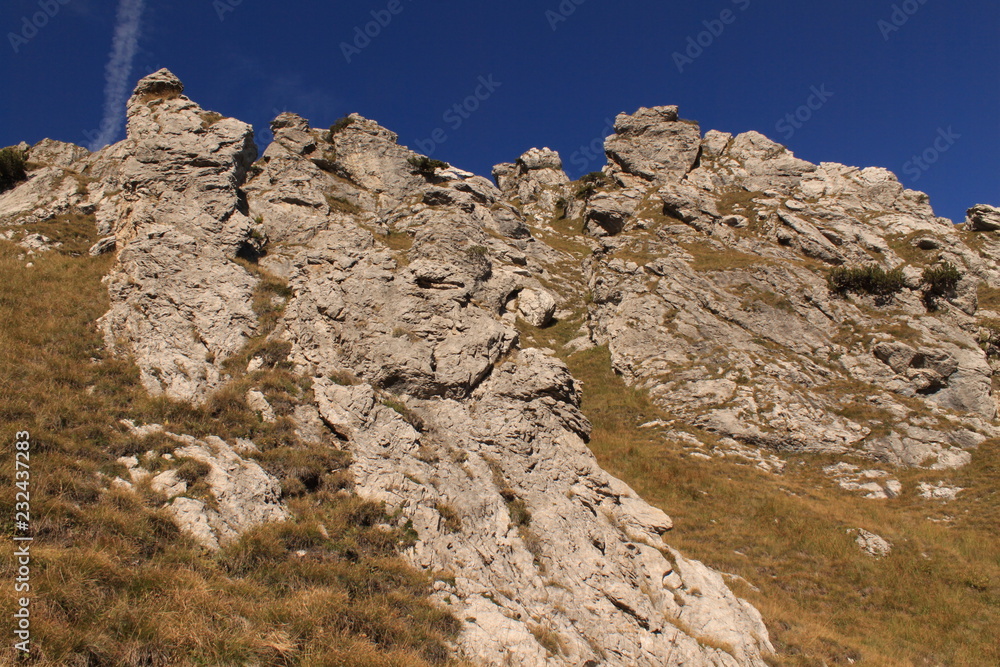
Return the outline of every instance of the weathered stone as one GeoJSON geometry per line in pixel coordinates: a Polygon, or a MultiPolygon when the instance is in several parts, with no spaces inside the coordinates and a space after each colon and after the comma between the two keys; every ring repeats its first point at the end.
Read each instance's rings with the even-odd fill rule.
{"type": "Polygon", "coordinates": [[[865,553],[874,558],[883,558],[889,555],[892,551],[892,547],[891,543],[874,533],[859,528],[856,542],[861,550],[865,553]]]}
{"type": "Polygon", "coordinates": [[[542,290],[528,289],[521,292],[518,297],[518,312],[530,325],[537,327],[543,327],[550,323],[556,308],[556,301],[552,295],[542,290]]]}
{"type": "Polygon", "coordinates": [[[921,482],[918,486],[918,491],[921,498],[945,501],[950,501],[955,500],[959,493],[965,489],[960,487],[949,485],[943,482],[936,483],[936,484],[921,482]]]}
{"type": "Polygon", "coordinates": [[[496,165],[493,170],[493,177],[498,187],[508,199],[518,199],[525,214],[544,217],[553,215],[559,206],[565,202],[570,194],[565,186],[570,182],[563,169],[562,160],[557,152],[547,148],[532,148],[519,157],[516,162],[496,165]]]}
{"type": "Polygon", "coordinates": [[[625,174],[639,177],[648,181],[675,182],[680,180],[694,167],[701,144],[701,135],[697,123],[679,120],[677,106],[640,108],[634,115],[620,114],[615,120],[615,133],[605,141],[605,150],[613,168],[625,174]]]}
{"type": "Polygon", "coordinates": [[[141,80],[130,100],[126,157],[121,167],[122,196],[115,231],[119,262],[107,279],[113,309],[101,320],[107,345],[133,353],[148,391],[196,401],[219,382],[221,363],[238,351],[255,331],[256,317],[249,303],[256,278],[234,261],[238,253],[256,248],[253,222],[247,217],[238,188],[256,154],[251,127],[239,121],[213,117],[182,95],[183,85],[169,71],[162,70],[141,80]]]}
{"type": "Polygon", "coordinates": [[[109,236],[100,239],[95,244],[91,246],[88,252],[92,256],[98,256],[115,250],[117,242],[115,236],[109,236]]]}
{"type": "MultiPolygon", "coordinates": [[[[297,438],[313,446],[335,445],[351,453],[355,493],[386,504],[400,525],[412,525],[417,540],[404,556],[420,569],[453,574],[433,583],[434,599],[463,621],[457,656],[483,665],[756,665],[771,645],[757,610],[733,596],[722,576],[663,544],[671,519],[599,467],[585,443],[591,428],[580,408],[583,388],[558,356],[606,344],[614,370],[667,415],[645,426],[670,432],[668,442],[702,466],[721,456],[780,476],[787,465],[780,452],[814,452],[933,469],[965,465],[981,441],[997,435],[989,358],[992,334],[974,296],[979,283],[1000,289],[1000,242],[983,233],[975,247],[887,170],[804,162],[761,134],[701,133],[666,106],[620,116],[607,145],[609,162],[590,189],[570,186],[556,152],[537,148],[494,170],[497,185],[455,167],[425,168],[392,132],[356,114],[329,131],[313,129],[303,117],[284,112],[273,121],[274,140],[257,163],[249,126],[205,111],[185,97],[178,79],[164,70],[142,80],[130,101],[128,139],[91,155],[67,145],[41,144],[32,150],[49,161],[0,199],[0,223],[36,223],[73,210],[95,215],[101,235],[113,234],[118,261],[106,280],[113,307],[101,322],[108,346],[134,357],[149,391],[200,402],[223,382],[222,366],[261,331],[253,305],[260,270],[289,283],[270,342],[290,348],[281,365],[312,381],[313,397],[290,412],[297,438]],[[825,265],[904,267],[904,286],[891,296],[830,293],[825,265]],[[964,278],[954,294],[928,304],[922,268],[941,260],[959,266],[964,278]],[[556,656],[538,641],[539,623],[564,649],[556,656]],[[554,350],[524,349],[525,339],[550,336],[554,350]],[[527,331],[517,317],[538,328],[566,320],[570,330],[527,331]],[[587,232],[565,239],[567,224],[582,224],[587,232]],[[257,259],[253,274],[237,259],[257,259]],[[731,644],[731,654],[708,646],[731,644]]],[[[175,520],[207,548],[218,548],[252,525],[287,518],[276,482],[246,458],[256,446],[165,434],[179,445],[152,477],[136,456],[121,459],[129,474],[108,482],[121,489],[148,484],[166,494],[175,520]],[[190,485],[173,471],[186,457],[204,462],[210,473],[190,485]]],[[[838,485],[871,498],[897,498],[903,485],[867,461],[828,470],[838,485]]],[[[265,420],[278,418],[262,391],[251,388],[245,400],[265,420]]],[[[262,351],[247,362],[248,374],[266,371],[276,362],[262,351]]],[[[127,425],[133,438],[165,432],[162,427],[127,425]]]]}
{"type": "Polygon", "coordinates": [[[1000,208],[986,205],[977,205],[968,210],[966,222],[966,228],[972,231],[996,231],[1000,230],[1000,208]]]}

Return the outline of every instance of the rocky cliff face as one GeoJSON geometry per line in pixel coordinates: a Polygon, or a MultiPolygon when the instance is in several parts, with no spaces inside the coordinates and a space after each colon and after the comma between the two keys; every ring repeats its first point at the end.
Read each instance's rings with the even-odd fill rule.
{"type": "MultiPolygon", "coordinates": [[[[375,122],[353,114],[322,132],[288,112],[273,120],[274,141],[258,160],[249,125],[202,110],[165,69],[140,81],[128,106],[128,138],[95,154],[50,141],[29,148],[33,178],[0,197],[0,221],[10,226],[73,209],[94,212],[108,239],[92,252],[117,248],[117,263],[106,281],[113,306],[101,323],[108,346],[135,359],[149,392],[202,403],[233,374],[282,366],[311,381],[311,390],[289,410],[296,427],[288,442],[350,451],[355,493],[384,502],[417,537],[408,559],[435,576],[435,598],[464,623],[457,654],[484,665],[760,665],[771,648],[760,613],[729,591],[720,574],[668,547],[670,518],[599,467],[586,445],[591,426],[580,410],[581,386],[561,359],[588,347],[607,345],[615,372],[650,395],[673,419],[650,425],[698,455],[738,455],[770,470],[780,470],[782,451],[819,452],[912,466],[945,467],[967,463],[980,441],[996,435],[992,361],[999,336],[998,210],[975,207],[964,229],[934,215],[925,195],[905,189],[889,171],[804,162],[760,134],[706,133],[667,106],[618,117],[603,172],[571,184],[553,150],[535,149],[493,171],[496,182],[418,156],[375,122]],[[891,289],[831,291],[831,268],[898,271],[891,289]],[[530,347],[533,332],[556,327],[567,334],[552,348],[530,347]],[[266,295],[271,322],[260,319],[263,281],[288,284],[280,296],[266,295]]],[[[227,446],[169,434],[212,469],[214,504],[185,498],[179,486],[172,506],[176,519],[211,549],[252,524],[286,517],[270,478],[227,446]]],[[[263,419],[274,419],[274,409],[256,387],[246,397],[263,419]]]]}

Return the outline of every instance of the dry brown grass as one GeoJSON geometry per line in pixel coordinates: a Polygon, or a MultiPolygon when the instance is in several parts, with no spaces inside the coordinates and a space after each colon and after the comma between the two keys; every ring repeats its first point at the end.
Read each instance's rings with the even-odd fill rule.
{"type": "Polygon", "coordinates": [[[737,186],[733,186],[722,192],[718,205],[718,210],[723,216],[734,215],[742,215],[750,221],[747,230],[738,230],[743,234],[755,232],[760,228],[760,220],[753,200],[757,198],[766,199],[767,195],[759,191],[748,191],[737,186]]]}
{"type": "Polygon", "coordinates": [[[923,268],[937,260],[940,255],[940,250],[925,250],[913,245],[913,241],[921,237],[940,238],[928,232],[919,230],[905,235],[888,235],[886,239],[889,246],[906,264],[923,268]]]}
{"type": "Polygon", "coordinates": [[[773,264],[771,260],[760,256],[746,253],[730,248],[717,248],[700,239],[697,241],[684,244],[684,249],[692,255],[693,259],[690,265],[696,271],[706,272],[743,270],[762,265],[773,264]]]}
{"type": "Polygon", "coordinates": [[[549,225],[557,232],[553,233],[535,228],[532,229],[532,234],[554,249],[561,251],[570,255],[577,261],[590,253],[590,246],[584,242],[583,225],[583,218],[575,218],[571,219],[557,216],[549,221],[549,225]]]}
{"type": "Polygon", "coordinates": [[[740,575],[760,589],[758,593],[734,583],[737,593],[760,608],[779,654],[774,664],[794,666],[845,664],[850,660],[867,665],[1000,665],[1000,565],[1000,538],[995,530],[1000,517],[1000,494],[995,481],[1000,475],[1000,442],[990,441],[979,448],[970,467],[954,472],[899,471],[906,490],[901,498],[889,501],[869,501],[842,491],[818,470],[828,459],[804,457],[791,460],[786,473],[779,477],[721,460],[706,462],[684,456],[678,446],[637,425],[651,419],[667,417],[643,393],[633,390],[611,372],[607,349],[597,348],[568,358],[572,373],[585,383],[583,410],[595,426],[590,445],[602,466],[634,487],[644,498],[668,512],[676,522],[668,543],[720,570],[740,575]],[[955,503],[944,506],[917,498],[914,489],[918,481],[943,480],[968,488],[955,503]],[[891,556],[877,561],[861,554],[847,529],[864,528],[889,538],[895,545],[891,556]],[[927,518],[955,517],[952,522],[934,523],[927,518]]]}
{"type": "Polygon", "coordinates": [[[989,310],[996,312],[1000,312],[1000,289],[990,287],[984,283],[980,283],[978,290],[978,304],[980,309],[989,310]]]}
{"type": "MultiPolygon", "coordinates": [[[[41,666],[88,665],[145,666],[222,665],[441,665],[449,662],[447,645],[459,627],[455,619],[428,602],[429,579],[406,566],[397,551],[413,537],[406,526],[385,531],[379,524],[396,522],[381,506],[347,495],[346,454],[327,448],[306,448],[295,440],[286,417],[269,426],[245,407],[244,393],[251,384],[265,393],[280,415],[308,391],[308,383],[277,367],[239,376],[199,408],[144,394],[134,363],[106,355],[94,321],[109,308],[107,293],[100,280],[114,262],[113,256],[91,258],[83,252],[94,240],[93,221],[82,218],[39,225],[37,230],[66,244],[58,251],[33,257],[34,267],[26,269],[15,244],[0,243],[0,440],[12,443],[14,431],[29,430],[32,437],[32,663],[41,666]],[[260,462],[281,478],[294,520],[256,529],[218,554],[206,553],[178,531],[151,496],[107,489],[109,477],[125,474],[116,457],[167,445],[129,437],[117,423],[122,417],[165,424],[172,430],[189,434],[252,437],[261,445],[260,462]]],[[[13,458],[0,458],[0,510],[8,536],[13,531],[13,458]]],[[[14,562],[10,549],[0,554],[0,577],[11,582],[14,562]]],[[[195,480],[205,471],[179,460],[183,474],[195,480]]],[[[14,601],[8,594],[0,602],[0,613],[10,619],[14,601]]],[[[0,664],[14,660],[9,642],[0,651],[0,664]]]]}

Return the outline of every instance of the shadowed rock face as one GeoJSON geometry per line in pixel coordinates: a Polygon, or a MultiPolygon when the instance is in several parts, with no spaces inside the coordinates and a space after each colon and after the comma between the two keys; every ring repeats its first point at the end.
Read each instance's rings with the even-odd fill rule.
{"type": "MultiPolygon", "coordinates": [[[[385,128],[356,114],[327,132],[287,112],[273,121],[274,141],[258,160],[249,125],[207,112],[184,96],[181,82],[165,69],[141,80],[129,104],[128,139],[93,155],[52,143],[31,149],[49,162],[0,200],[0,222],[43,218],[74,207],[93,211],[119,252],[107,281],[112,307],[102,322],[109,347],[134,357],[149,391],[198,402],[223,383],[221,368],[261,329],[252,305],[258,278],[236,259],[242,255],[288,283],[291,294],[270,340],[288,347],[288,365],[312,381],[312,391],[295,410],[299,437],[350,450],[356,493],[385,503],[418,537],[406,557],[437,576],[434,598],[464,623],[456,652],[484,665],[760,665],[771,646],[759,612],[730,592],[720,574],[672,549],[662,539],[672,520],[599,467],[585,443],[592,427],[580,410],[582,388],[560,357],[596,344],[607,345],[615,369],[691,432],[778,471],[780,450],[851,453],[908,465],[960,466],[993,427],[996,409],[979,317],[1000,317],[978,309],[977,285],[1000,287],[1000,246],[990,232],[964,232],[934,215],[924,194],[905,190],[887,170],[808,164],[760,134],[705,134],[668,106],[617,118],[602,182],[570,184],[556,152],[536,148],[493,171],[498,185],[457,168],[425,166],[385,128]],[[890,298],[832,295],[825,279],[830,267],[905,266],[902,289],[890,298]],[[523,332],[580,317],[580,331],[562,350],[528,348],[523,332]],[[961,279],[936,291],[922,281],[922,267],[955,264],[961,279]],[[59,184],[56,165],[95,175],[84,193],[59,184]]],[[[209,465],[217,497],[245,500],[212,508],[174,500],[175,519],[212,547],[251,525],[285,517],[274,482],[220,441],[173,436],[187,443],[186,455],[209,465]]],[[[970,210],[969,229],[989,229],[994,210],[970,210]]],[[[271,413],[262,395],[250,393],[264,419],[271,413]]],[[[249,359],[249,370],[275,363],[262,355],[249,359]]],[[[159,483],[174,491],[178,481],[167,476],[159,483]]]]}

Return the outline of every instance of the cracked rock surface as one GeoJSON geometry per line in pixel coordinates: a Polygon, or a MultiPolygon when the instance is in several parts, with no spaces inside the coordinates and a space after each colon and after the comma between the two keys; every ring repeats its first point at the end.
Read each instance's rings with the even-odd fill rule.
{"type": "MultiPolygon", "coordinates": [[[[648,395],[671,419],[652,424],[700,459],[725,451],[780,476],[789,453],[817,453],[855,461],[830,466],[844,487],[885,499],[899,494],[898,482],[869,463],[942,469],[967,464],[982,441],[997,434],[993,375],[1000,348],[1000,297],[1000,227],[993,207],[975,206],[962,229],[935,215],[924,194],[905,189],[888,170],[807,163],[761,134],[704,133],[674,107],[647,108],[617,117],[603,172],[571,183],[556,152],[535,148],[493,170],[496,181],[421,159],[376,122],[353,113],[327,131],[290,112],[273,120],[274,141],[259,156],[250,125],[201,109],[169,71],[162,70],[140,81],[128,105],[128,138],[95,154],[55,141],[28,147],[36,166],[27,181],[0,196],[0,224],[10,228],[76,211],[94,214],[103,239],[91,253],[117,252],[107,283],[112,309],[100,320],[108,347],[135,360],[148,391],[199,404],[225,382],[227,369],[254,371],[280,365],[312,383],[293,410],[296,438],[350,451],[355,494],[381,502],[417,537],[405,557],[434,577],[434,598],[464,624],[455,653],[483,665],[557,666],[763,665],[771,647],[761,614],[731,592],[723,575],[669,547],[671,519],[599,467],[587,444],[592,427],[580,409],[583,387],[563,360],[578,351],[606,345],[615,372],[648,395]],[[834,268],[901,269],[892,294],[836,293],[827,280],[834,268]],[[272,326],[264,328],[254,304],[264,279],[288,285],[272,326]],[[563,327],[569,332],[559,350],[527,344],[530,331],[563,327]],[[925,270],[948,265],[959,275],[934,283],[925,270]],[[251,342],[273,352],[244,355],[251,342]]],[[[276,482],[228,442],[177,435],[173,456],[200,462],[208,495],[198,495],[178,471],[123,460],[133,479],[114,484],[148,483],[165,496],[176,521],[208,548],[218,547],[253,525],[287,518],[276,482]]],[[[277,418],[264,393],[251,389],[244,398],[263,422],[277,418]]],[[[930,499],[957,493],[943,487],[920,489],[930,499]]]]}

